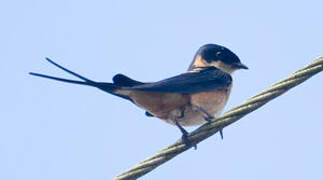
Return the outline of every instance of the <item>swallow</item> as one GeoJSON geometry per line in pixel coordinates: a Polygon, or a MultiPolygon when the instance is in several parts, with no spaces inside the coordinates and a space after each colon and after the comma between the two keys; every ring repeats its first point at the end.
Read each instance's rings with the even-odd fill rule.
{"type": "MultiPolygon", "coordinates": [[[[232,73],[237,70],[242,69],[249,69],[246,65],[242,64],[237,55],[227,48],[223,46],[215,44],[206,44],[199,48],[186,72],[157,82],[142,82],[134,80],[122,74],[115,75],[112,79],[113,83],[105,82],[97,82],[84,77],[56,63],[47,57],[46,60],[50,63],[64,71],[82,80],[83,81],[67,79],[36,73],[30,72],[31,75],[63,82],[89,86],[95,87],[106,92],[130,101],[145,110],[145,114],[150,117],[156,117],[178,127],[182,134],[182,142],[188,146],[192,146],[188,139],[188,133],[182,126],[192,126],[201,125],[209,122],[220,114],[227,102],[232,88],[232,73]]],[[[220,134],[223,139],[223,133],[221,128],[220,134]]]]}

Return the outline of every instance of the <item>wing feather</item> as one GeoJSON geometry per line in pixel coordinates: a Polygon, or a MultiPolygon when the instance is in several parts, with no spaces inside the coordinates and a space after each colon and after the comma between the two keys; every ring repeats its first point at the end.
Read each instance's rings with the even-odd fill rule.
{"type": "Polygon", "coordinates": [[[197,70],[190,71],[167,79],[152,83],[147,83],[131,87],[127,87],[124,89],[143,91],[155,92],[176,93],[195,93],[199,92],[212,90],[226,88],[231,84],[232,80],[231,75],[227,73],[220,70],[214,67],[208,67],[206,68],[200,68],[197,70]]]}

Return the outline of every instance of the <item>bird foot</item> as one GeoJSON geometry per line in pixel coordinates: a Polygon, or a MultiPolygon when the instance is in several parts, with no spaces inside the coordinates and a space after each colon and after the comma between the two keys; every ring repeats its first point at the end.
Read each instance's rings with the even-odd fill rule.
{"type": "Polygon", "coordinates": [[[197,149],[197,145],[192,143],[188,138],[188,134],[189,134],[177,121],[175,121],[175,125],[179,128],[182,133],[182,139],[183,145],[184,143],[187,148],[194,147],[195,151],[197,149]]]}
{"type": "Polygon", "coordinates": [[[188,133],[183,133],[182,138],[182,142],[184,143],[187,148],[194,147],[195,151],[197,148],[197,144],[193,144],[188,138],[188,133]]]}
{"type": "MultiPolygon", "coordinates": [[[[215,118],[212,116],[207,116],[203,118],[208,122],[206,123],[209,123],[215,118]]],[[[223,136],[224,138],[223,133],[223,129],[222,127],[219,131],[221,139],[223,140],[223,136]]]]}
{"type": "Polygon", "coordinates": [[[209,115],[209,116],[204,117],[204,120],[208,122],[209,124],[214,118],[214,117],[209,115]]]}
{"type": "Polygon", "coordinates": [[[219,131],[222,141],[224,136],[223,135],[223,129],[222,127],[219,131]]]}

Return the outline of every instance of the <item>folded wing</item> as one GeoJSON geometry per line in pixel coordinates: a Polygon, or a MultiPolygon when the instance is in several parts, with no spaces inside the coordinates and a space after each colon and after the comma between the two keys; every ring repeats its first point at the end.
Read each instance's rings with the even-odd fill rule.
{"type": "Polygon", "coordinates": [[[230,74],[224,72],[214,67],[209,67],[205,68],[201,68],[178,75],[167,79],[152,83],[148,83],[136,85],[131,87],[125,87],[121,89],[132,90],[144,91],[153,92],[176,93],[195,93],[199,92],[212,90],[225,88],[229,87],[232,81],[230,74]]]}

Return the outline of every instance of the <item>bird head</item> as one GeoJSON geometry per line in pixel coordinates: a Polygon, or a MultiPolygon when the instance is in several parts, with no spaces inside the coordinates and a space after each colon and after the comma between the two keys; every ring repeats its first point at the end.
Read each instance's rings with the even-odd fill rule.
{"type": "Polygon", "coordinates": [[[214,44],[207,44],[200,47],[195,56],[194,59],[189,68],[189,70],[200,67],[208,67],[213,66],[222,70],[230,74],[236,70],[241,69],[248,69],[247,65],[242,64],[240,60],[236,54],[235,54],[227,48],[223,46],[214,44]]]}

